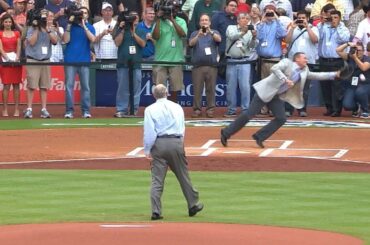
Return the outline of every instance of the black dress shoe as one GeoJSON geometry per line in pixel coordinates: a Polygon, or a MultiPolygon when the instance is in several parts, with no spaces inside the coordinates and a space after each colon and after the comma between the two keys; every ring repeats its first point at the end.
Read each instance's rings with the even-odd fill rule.
{"type": "Polygon", "coordinates": [[[331,116],[333,112],[331,111],[325,111],[327,112],[323,113],[323,116],[331,116]]]}
{"type": "Polygon", "coordinates": [[[220,140],[223,146],[226,147],[227,147],[227,138],[224,134],[224,129],[221,129],[220,140]]]}
{"type": "Polygon", "coordinates": [[[264,148],[263,141],[262,140],[257,137],[259,136],[253,135],[252,134],[252,138],[256,141],[256,143],[260,148],[264,148]]]}
{"type": "Polygon", "coordinates": [[[340,117],[341,115],[341,113],[339,112],[334,112],[329,116],[334,117],[340,117]]]}
{"type": "Polygon", "coordinates": [[[194,216],[203,209],[204,205],[202,203],[198,203],[198,204],[189,209],[189,215],[190,217],[194,216]]]}
{"type": "Polygon", "coordinates": [[[163,219],[163,216],[159,215],[161,214],[156,213],[152,213],[151,220],[158,220],[163,219]]]}

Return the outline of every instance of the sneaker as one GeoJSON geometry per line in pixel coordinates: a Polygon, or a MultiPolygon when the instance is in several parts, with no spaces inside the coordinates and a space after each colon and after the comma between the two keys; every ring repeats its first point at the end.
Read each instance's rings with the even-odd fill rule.
{"type": "Polygon", "coordinates": [[[90,113],[88,112],[84,112],[82,117],[86,119],[91,118],[92,117],[90,113]]]}
{"type": "Polygon", "coordinates": [[[365,112],[363,112],[362,114],[361,112],[360,118],[367,119],[369,118],[369,113],[365,112]]]}
{"type": "Polygon", "coordinates": [[[29,119],[31,119],[33,117],[32,113],[32,109],[31,108],[27,108],[24,112],[24,118],[29,119]]]}
{"type": "Polygon", "coordinates": [[[193,111],[193,112],[191,116],[193,118],[203,117],[202,116],[202,112],[200,110],[197,110],[193,111]]]}
{"type": "Polygon", "coordinates": [[[299,114],[300,117],[307,117],[308,115],[306,111],[300,111],[299,114]]]}
{"type": "Polygon", "coordinates": [[[74,117],[72,112],[67,112],[66,114],[65,112],[64,118],[67,119],[73,119],[73,117],[74,117]]]}
{"type": "Polygon", "coordinates": [[[235,112],[231,112],[230,111],[226,112],[223,116],[228,118],[232,117],[236,117],[236,113],[235,112]]]}
{"type": "Polygon", "coordinates": [[[352,117],[356,118],[360,117],[360,113],[357,111],[353,111],[352,113],[352,117]]]}
{"type": "Polygon", "coordinates": [[[128,113],[123,111],[119,111],[115,113],[114,116],[114,117],[119,118],[121,118],[128,117],[128,113]]]}
{"type": "Polygon", "coordinates": [[[51,116],[49,112],[45,109],[43,109],[42,108],[40,117],[46,119],[47,118],[51,118],[51,116]]]}

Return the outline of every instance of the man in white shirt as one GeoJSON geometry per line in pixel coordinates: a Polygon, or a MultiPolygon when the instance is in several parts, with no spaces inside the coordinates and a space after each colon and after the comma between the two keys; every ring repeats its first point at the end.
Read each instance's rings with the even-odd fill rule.
{"type": "Polygon", "coordinates": [[[203,203],[198,203],[199,197],[198,191],[193,188],[187,169],[188,164],[185,155],[183,139],[185,131],[185,127],[184,112],[181,106],[167,99],[167,89],[163,84],[158,84],[153,89],[153,95],[156,99],[156,102],[145,109],[144,116],[144,152],[147,158],[151,160],[151,171],[152,175],[151,194],[152,220],[164,219],[161,213],[161,198],[163,191],[166,174],[168,167],[175,173],[187,202],[188,206],[189,216],[191,217],[195,215],[203,209],[203,203]]]}
{"type": "Polygon", "coordinates": [[[103,19],[93,25],[95,29],[96,33],[96,37],[94,45],[95,53],[97,60],[102,60],[117,59],[117,48],[114,42],[112,35],[111,35],[116,22],[113,18],[113,7],[110,3],[104,2],[102,6],[101,14],[103,19]]]}
{"type": "MultiPolygon", "coordinates": [[[[358,43],[356,42],[360,41],[364,44],[364,48],[366,51],[366,46],[369,41],[370,43],[370,3],[368,6],[364,6],[363,9],[366,15],[366,18],[359,23],[357,31],[355,36],[353,40],[353,42],[358,43]]],[[[369,52],[366,54],[369,55],[369,52]]]]}

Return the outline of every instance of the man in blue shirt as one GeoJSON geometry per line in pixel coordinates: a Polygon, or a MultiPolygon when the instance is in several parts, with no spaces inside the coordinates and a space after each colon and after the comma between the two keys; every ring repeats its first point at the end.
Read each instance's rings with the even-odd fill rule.
{"type": "Polygon", "coordinates": [[[265,6],[263,16],[260,25],[257,26],[257,37],[258,41],[257,52],[260,57],[261,61],[261,78],[265,78],[270,74],[270,70],[272,66],[280,60],[282,55],[282,50],[281,46],[282,40],[287,34],[287,32],[282,24],[278,18],[275,5],[272,3],[270,3],[265,6]]]}
{"type": "MultiPolygon", "coordinates": [[[[319,34],[320,34],[318,51],[321,68],[326,71],[332,71],[337,69],[343,65],[343,59],[337,54],[336,49],[339,46],[349,41],[350,33],[348,29],[341,20],[341,11],[334,10],[329,13],[329,19],[325,22],[318,24],[319,34]]],[[[338,117],[341,115],[342,107],[342,103],[344,92],[343,82],[339,80],[330,82],[324,81],[320,82],[324,101],[327,111],[323,114],[326,116],[338,117]]]]}
{"type": "MultiPolygon", "coordinates": [[[[83,14],[82,20],[76,19],[79,18],[73,15],[69,17],[69,21],[63,36],[63,42],[67,44],[64,53],[64,62],[69,63],[90,62],[91,58],[90,49],[90,43],[95,42],[95,30],[93,26],[87,22],[89,15],[88,8],[82,7],[79,9],[83,14]]],[[[65,80],[66,87],[65,91],[66,95],[66,111],[64,117],[69,119],[73,118],[74,108],[74,98],[73,98],[75,80],[75,76],[78,72],[79,75],[81,88],[80,92],[81,96],[81,109],[83,118],[91,118],[90,109],[91,104],[90,101],[89,74],[89,64],[79,65],[67,64],[65,67],[65,80]]]]}
{"type": "Polygon", "coordinates": [[[142,55],[144,61],[153,61],[154,59],[154,55],[155,49],[154,45],[155,41],[152,37],[151,33],[153,29],[153,27],[155,15],[154,9],[151,7],[149,7],[145,9],[144,14],[143,21],[139,23],[136,29],[141,32],[145,33],[145,37],[146,43],[145,47],[143,48],[142,55]]]}

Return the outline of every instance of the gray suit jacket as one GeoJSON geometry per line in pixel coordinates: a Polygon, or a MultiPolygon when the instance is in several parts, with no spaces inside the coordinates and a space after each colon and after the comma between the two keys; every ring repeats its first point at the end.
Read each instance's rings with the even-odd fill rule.
{"type": "MultiPolygon", "coordinates": [[[[271,74],[267,77],[254,84],[253,86],[260,99],[266,103],[270,102],[273,98],[278,92],[281,85],[285,83],[284,79],[288,79],[293,71],[293,66],[294,62],[287,58],[285,58],[271,68],[271,74]]],[[[285,92],[279,95],[280,99],[289,103],[294,107],[298,109],[302,108],[304,106],[303,91],[304,86],[307,79],[312,80],[333,80],[337,72],[311,72],[306,65],[300,74],[301,76],[301,81],[285,92]]]]}

